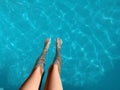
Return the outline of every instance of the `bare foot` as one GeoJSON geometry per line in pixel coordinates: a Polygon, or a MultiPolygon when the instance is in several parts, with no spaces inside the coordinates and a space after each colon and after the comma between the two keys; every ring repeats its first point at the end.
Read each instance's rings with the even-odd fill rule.
{"type": "Polygon", "coordinates": [[[63,41],[59,38],[57,38],[57,49],[60,49],[62,45],[63,41]]]}
{"type": "Polygon", "coordinates": [[[47,38],[49,39],[46,39],[44,49],[45,52],[47,52],[49,48],[51,42],[51,38],[47,38]]]}

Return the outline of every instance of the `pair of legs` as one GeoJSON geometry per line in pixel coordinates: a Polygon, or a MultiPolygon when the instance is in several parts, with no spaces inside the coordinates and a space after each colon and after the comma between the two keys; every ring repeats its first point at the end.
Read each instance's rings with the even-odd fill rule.
{"type": "MultiPolygon", "coordinates": [[[[46,55],[48,51],[49,46],[51,41],[51,39],[47,39],[45,42],[45,44],[43,52],[41,56],[38,60],[37,65],[36,64],[35,68],[30,76],[25,82],[20,89],[21,90],[39,90],[41,82],[42,77],[44,73],[44,67],[46,55]]],[[[60,51],[62,43],[62,40],[58,38],[57,39],[56,56],[54,61],[49,70],[48,77],[47,76],[46,84],[44,90],[63,90],[62,83],[60,78],[61,62],[61,56],[60,51]]]]}

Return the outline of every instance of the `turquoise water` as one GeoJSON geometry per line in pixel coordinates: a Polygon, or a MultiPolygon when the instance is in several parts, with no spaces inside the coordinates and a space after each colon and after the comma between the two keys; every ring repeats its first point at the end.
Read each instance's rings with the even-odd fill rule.
{"type": "MultiPolygon", "coordinates": [[[[55,55],[55,49],[56,49],[55,45],[56,37],[60,37],[63,41],[62,54],[63,61],[62,68],[62,72],[61,76],[64,88],[64,90],[120,90],[120,47],[120,0],[0,0],[0,89],[4,88],[4,90],[17,90],[30,74],[38,57],[42,51],[44,44],[44,40],[49,37],[53,39],[47,56],[47,60],[45,68],[46,72],[51,64],[55,55]]],[[[47,73],[44,75],[42,87],[43,87],[46,79],[47,73]]]]}

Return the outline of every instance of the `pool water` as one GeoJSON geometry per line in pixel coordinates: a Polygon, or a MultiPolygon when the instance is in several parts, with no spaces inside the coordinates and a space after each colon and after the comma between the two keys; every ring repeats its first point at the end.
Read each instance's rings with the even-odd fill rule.
{"type": "Polygon", "coordinates": [[[43,50],[44,42],[46,38],[51,37],[52,41],[47,57],[45,69],[46,74],[43,79],[42,88],[43,88],[46,80],[47,72],[49,67],[52,63],[55,55],[56,43],[56,38],[59,37],[63,40],[62,53],[62,71],[61,76],[63,84],[64,90],[120,90],[120,47],[120,0],[0,0],[0,90],[18,90],[22,84],[27,78],[30,74],[34,66],[37,59],[43,50]]]}

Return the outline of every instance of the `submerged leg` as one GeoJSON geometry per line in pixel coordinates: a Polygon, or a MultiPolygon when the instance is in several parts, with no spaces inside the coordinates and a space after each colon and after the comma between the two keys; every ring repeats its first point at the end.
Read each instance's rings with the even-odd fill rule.
{"type": "Polygon", "coordinates": [[[63,90],[61,79],[60,77],[61,65],[62,61],[61,63],[61,56],[60,49],[61,51],[62,40],[58,38],[57,39],[57,43],[56,56],[52,66],[50,67],[47,79],[45,87],[45,90],[63,90]]]}
{"type": "Polygon", "coordinates": [[[42,76],[44,72],[44,67],[46,55],[47,54],[51,39],[47,39],[45,42],[45,44],[44,49],[42,54],[38,60],[37,65],[36,64],[35,68],[30,76],[24,83],[20,89],[21,90],[39,90],[39,88],[41,81],[42,76]]]}

